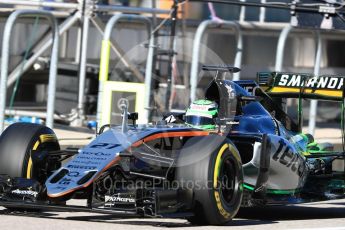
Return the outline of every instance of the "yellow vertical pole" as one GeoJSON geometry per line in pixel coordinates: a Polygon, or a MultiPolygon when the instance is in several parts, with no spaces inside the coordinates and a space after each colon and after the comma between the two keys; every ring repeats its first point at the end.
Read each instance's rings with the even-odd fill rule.
{"type": "Polygon", "coordinates": [[[102,112],[104,108],[103,107],[104,104],[102,100],[103,100],[102,95],[103,95],[104,87],[105,82],[108,80],[109,70],[109,65],[111,48],[111,44],[110,40],[103,40],[102,43],[101,53],[100,60],[99,82],[98,98],[97,113],[97,121],[100,126],[104,125],[103,123],[103,119],[102,112]]]}

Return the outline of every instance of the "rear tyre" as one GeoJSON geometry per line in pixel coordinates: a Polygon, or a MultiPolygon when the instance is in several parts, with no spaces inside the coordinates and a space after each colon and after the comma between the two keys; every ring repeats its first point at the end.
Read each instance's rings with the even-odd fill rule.
{"type": "Polygon", "coordinates": [[[243,176],[241,158],[236,148],[229,139],[215,135],[195,139],[190,141],[190,147],[188,151],[182,151],[178,161],[178,166],[176,175],[177,179],[180,183],[182,188],[192,190],[194,196],[192,209],[195,215],[188,219],[192,224],[197,224],[221,225],[231,220],[237,213],[241,204],[243,192],[242,183],[243,185],[243,176]],[[205,148],[213,144],[213,151],[208,150],[208,154],[205,154],[205,148]],[[189,159],[195,159],[192,161],[189,159]]]}

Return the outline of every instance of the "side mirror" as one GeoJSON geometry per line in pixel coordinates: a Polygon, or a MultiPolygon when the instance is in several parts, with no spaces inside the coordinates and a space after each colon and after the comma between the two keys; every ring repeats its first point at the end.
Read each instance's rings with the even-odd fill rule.
{"type": "Polygon", "coordinates": [[[132,113],[129,113],[128,115],[128,119],[133,120],[133,121],[138,120],[138,113],[136,112],[132,113]]]}
{"type": "Polygon", "coordinates": [[[134,113],[128,113],[128,119],[131,120],[132,120],[134,126],[135,124],[136,126],[136,120],[138,120],[138,113],[136,112],[132,112],[134,113]]]}

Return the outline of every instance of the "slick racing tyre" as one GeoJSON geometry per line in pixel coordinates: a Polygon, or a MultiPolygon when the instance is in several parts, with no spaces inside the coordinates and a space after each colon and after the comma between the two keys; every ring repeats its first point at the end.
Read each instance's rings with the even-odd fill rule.
{"type": "Polygon", "coordinates": [[[61,166],[58,160],[54,162],[46,155],[42,154],[44,152],[57,150],[61,150],[55,134],[51,129],[46,126],[28,123],[14,123],[5,130],[0,137],[0,174],[5,174],[11,177],[19,177],[23,178],[34,179],[43,184],[51,172],[48,172],[61,166]],[[35,156],[33,155],[40,153],[39,162],[33,160],[35,156]]]}
{"type": "Polygon", "coordinates": [[[192,190],[193,196],[193,208],[194,216],[188,219],[193,224],[198,224],[221,225],[231,220],[237,213],[241,204],[243,192],[242,183],[243,185],[243,175],[241,159],[237,149],[229,139],[215,135],[211,135],[204,137],[196,137],[192,138],[186,143],[181,151],[178,161],[176,171],[176,178],[179,182],[182,189],[192,190]]]}

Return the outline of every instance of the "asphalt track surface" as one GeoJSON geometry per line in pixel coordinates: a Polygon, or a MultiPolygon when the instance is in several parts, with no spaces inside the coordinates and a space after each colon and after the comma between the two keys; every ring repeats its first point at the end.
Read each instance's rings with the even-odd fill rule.
{"type": "Polygon", "coordinates": [[[85,230],[90,229],[95,230],[108,229],[125,230],[170,229],[223,229],[263,229],[267,230],[274,229],[292,229],[317,230],[321,229],[330,230],[336,230],[345,229],[345,199],[337,200],[299,205],[269,207],[257,208],[243,208],[239,213],[235,219],[226,226],[194,226],[184,219],[153,219],[149,218],[141,219],[119,219],[109,215],[86,213],[56,212],[28,213],[10,213],[6,210],[0,207],[0,230],[8,229],[15,230],[25,229],[26,230],[42,230],[47,229],[51,230],[76,229],[81,229],[85,230]]]}

